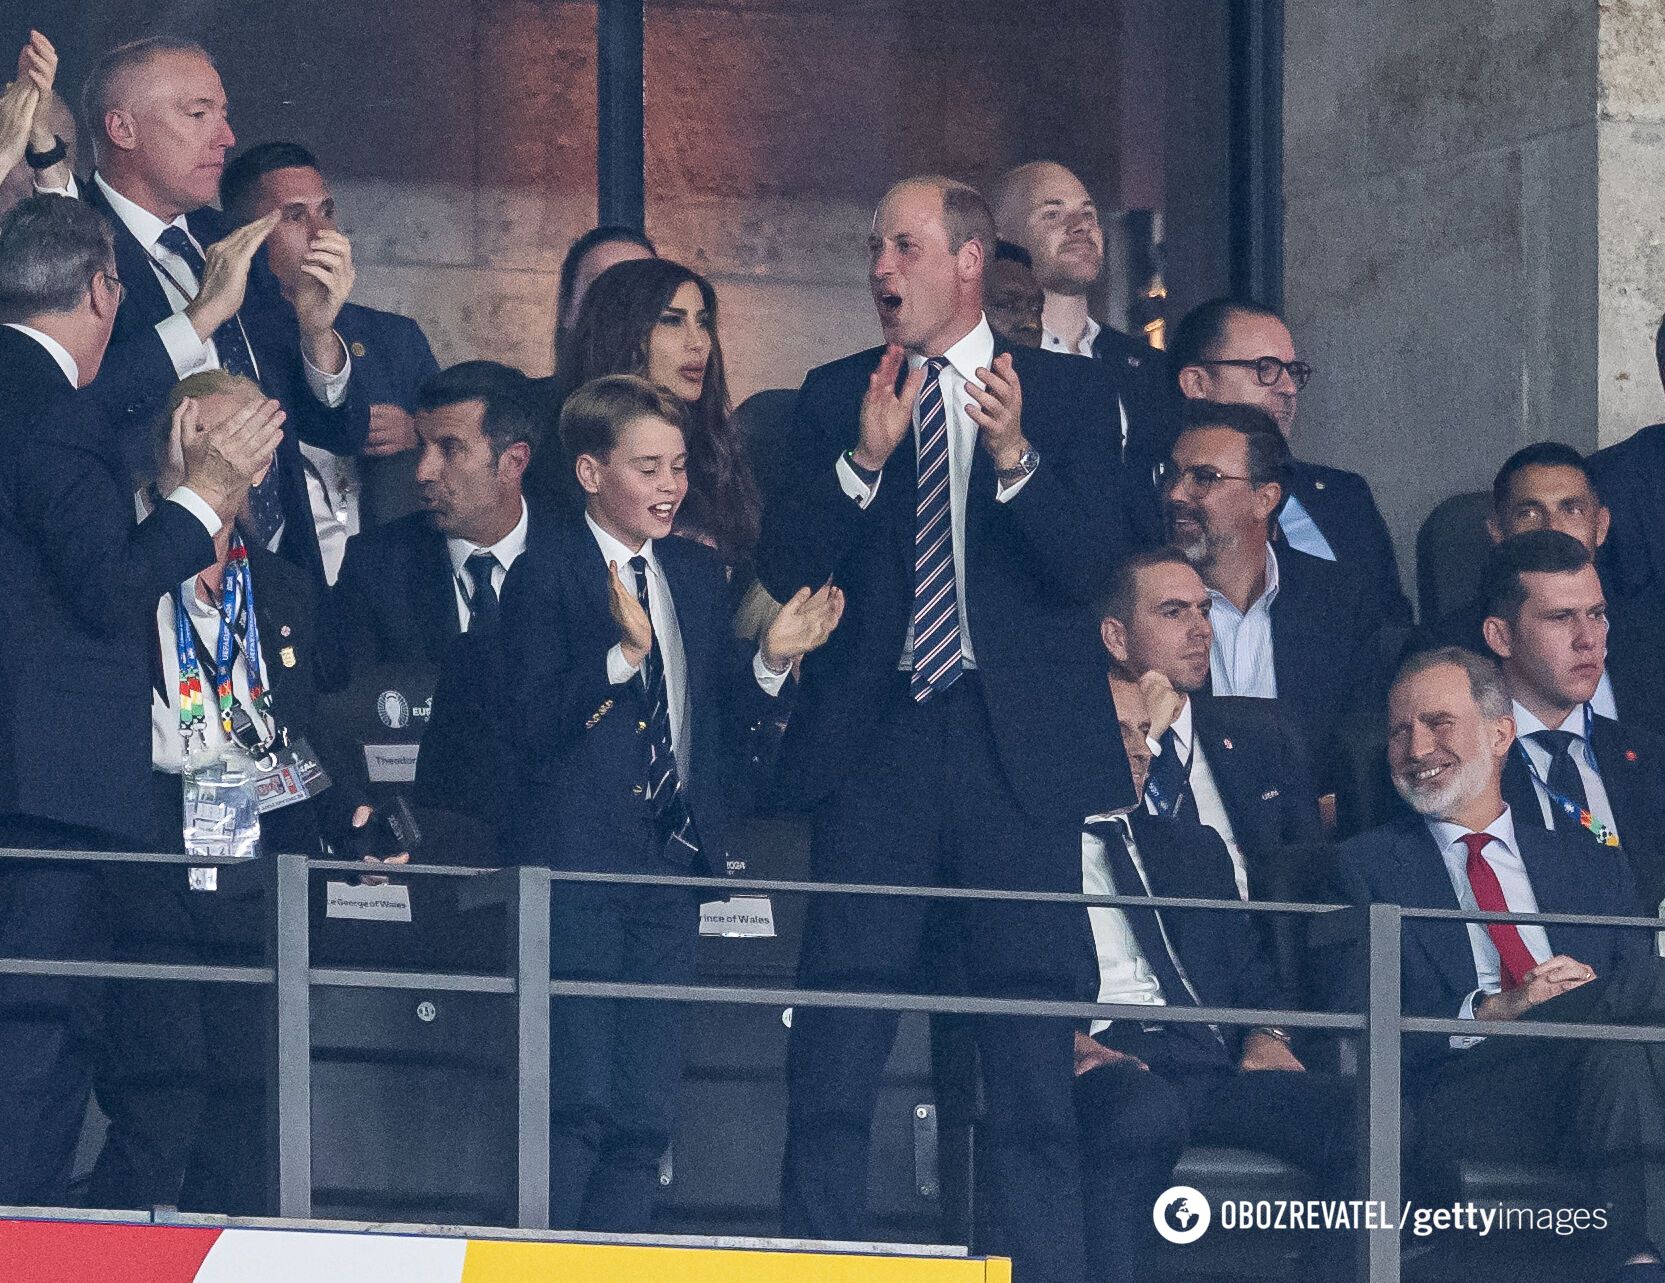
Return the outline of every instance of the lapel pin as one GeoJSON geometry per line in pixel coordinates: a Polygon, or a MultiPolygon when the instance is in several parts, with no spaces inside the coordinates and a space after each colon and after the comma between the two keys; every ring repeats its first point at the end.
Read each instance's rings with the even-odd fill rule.
{"type": "Polygon", "coordinates": [[[1316,480],[1314,483],[1315,489],[1320,490],[1320,491],[1325,489],[1326,483],[1322,480],[1316,480]]]}
{"type": "Polygon", "coordinates": [[[1233,749],[1234,745],[1230,738],[1223,738],[1222,743],[1223,747],[1228,750],[1233,749]]]}
{"type": "Polygon", "coordinates": [[[280,631],[280,635],[284,637],[290,637],[292,630],[289,625],[286,624],[281,626],[280,631]]]}
{"type": "Polygon", "coordinates": [[[1632,749],[1627,749],[1624,754],[1625,758],[1628,762],[1635,762],[1639,759],[1637,753],[1632,749]]]}
{"type": "Polygon", "coordinates": [[[366,355],[366,349],[364,344],[359,341],[354,341],[350,346],[351,355],[355,357],[361,358],[366,355]]]}
{"type": "Polygon", "coordinates": [[[297,665],[297,658],[295,650],[293,646],[285,646],[280,649],[279,655],[280,660],[285,668],[295,668],[297,665]]]}

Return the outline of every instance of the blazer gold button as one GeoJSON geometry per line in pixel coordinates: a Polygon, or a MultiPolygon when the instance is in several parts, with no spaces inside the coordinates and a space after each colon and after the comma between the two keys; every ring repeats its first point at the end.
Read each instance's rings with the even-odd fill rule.
{"type": "Polygon", "coordinates": [[[350,351],[353,357],[363,358],[366,354],[366,347],[361,341],[354,341],[350,346],[350,351]]]}
{"type": "Polygon", "coordinates": [[[632,786],[632,791],[633,795],[640,796],[644,793],[644,787],[641,785],[632,786]]]}
{"type": "Polygon", "coordinates": [[[1320,490],[1325,490],[1325,482],[1321,480],[1316,480],[1314,483],[1315,489],[1320,490]]]}
{"type": "Polygon", "coordinates": [[[638,721],[636,728],[638,732],[645,732],[648,727],[648,723],[644,721],[638,721]]]}

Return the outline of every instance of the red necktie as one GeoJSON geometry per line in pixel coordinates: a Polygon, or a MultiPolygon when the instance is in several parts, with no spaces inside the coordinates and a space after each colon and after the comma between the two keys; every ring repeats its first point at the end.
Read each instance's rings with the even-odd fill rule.
{"type": "MultiPolygon", "coordinates": [[[[1468,833],[1459,839],[1468,849],[1466,873],[1478,909],[1484,912],[1511,912],[1495,872],[1483,854],[1485,847],[1497,839],[1489,833],[1468,833]]],[[[1538,964],[1514,924],[1493,922],[1484,925],[1499,955],[1504,989],[1518,988],[1526,973],[1538,964]]]]}

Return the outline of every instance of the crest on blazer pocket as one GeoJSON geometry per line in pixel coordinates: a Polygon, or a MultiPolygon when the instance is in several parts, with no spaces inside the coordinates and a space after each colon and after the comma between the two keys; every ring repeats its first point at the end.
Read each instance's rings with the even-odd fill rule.
{"type": "Polygon", "coordinates": [[[1275,788],[1269,790],[1262,794],[1261,800],[1266,801],[1275,799],[1280,796],[1280,791],[1275,788]]]}

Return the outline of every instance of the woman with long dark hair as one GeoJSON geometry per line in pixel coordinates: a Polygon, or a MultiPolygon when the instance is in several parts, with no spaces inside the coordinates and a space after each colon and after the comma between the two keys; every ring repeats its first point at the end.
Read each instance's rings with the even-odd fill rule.
{"type": "MultiPolygon", "coordinates": [[[[564,394],[599,376],[626,373],[646,377],[686,403],[692,428],[688,441],[689,490],[678,518],[677,531],[711,544],[731,566],[749,563],[758,535],[761,501],[742,437],[729,420],[730,406],[718,329],[718,302],[708,280],[680,264],[661,258],[619,263],[598,276],[584,296],[557,378],[564,394]]],[[[547,436],[542,459],[535,461],[530,484],[545,495],[571,492],[571,464],[547,436]]]]}

